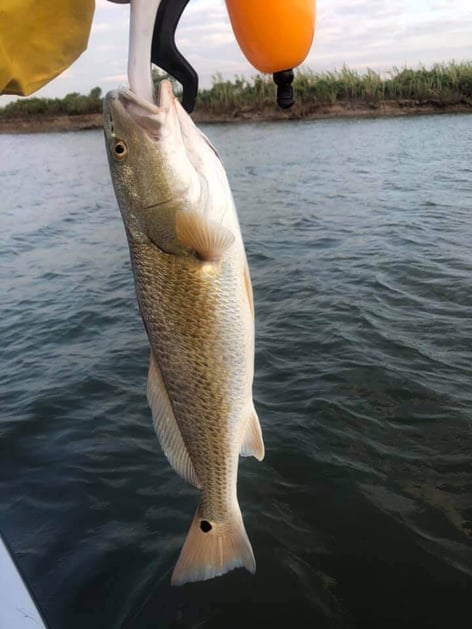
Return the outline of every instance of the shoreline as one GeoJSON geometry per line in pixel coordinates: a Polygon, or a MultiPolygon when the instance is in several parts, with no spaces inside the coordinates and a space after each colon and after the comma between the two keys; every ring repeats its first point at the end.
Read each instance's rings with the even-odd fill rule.
{"type": "MultiPolygon", "coordinates": [[[[384,101],[376,103],[339,102],[332,105],[317,105],[309,108],[301,104],[288,111],[278,110],[275,106],[257,110],[248,108],[235,110],[231,113],[219,114],[197,110],[191,115],[196,124],[234,123],[243,122],[305,121],[339,118],[369,118],[392,117],[458,113],[472,113],[472,102],[466,103],[449,104],[438,101],[384,101]]],[[[102,113],[68,116],[39,116],[27,118],[0,119],[0,134],[22,134],[56,132],[69,132],[98,129],[102,129],[102,113]]]]}

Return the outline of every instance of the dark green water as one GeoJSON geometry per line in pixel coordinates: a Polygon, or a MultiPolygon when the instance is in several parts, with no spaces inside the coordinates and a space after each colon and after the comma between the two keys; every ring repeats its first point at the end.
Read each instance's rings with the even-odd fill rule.
{"type": "Polygon", "coordinates": [[[0,200],[1,318],[0,524],[53,629],[215,629],[275,627],[384,629],[468,627],[472,597],[472,118],[460,115],[406,119],[205,127],[224,158],[238,206],[254,284],[257,326],[255,398],[268,450],[264,462],[242,459],[239,478],[240,503],[258,563],[255,577],[241,570],[208,582],[171,589],[169,579],[197,503],[197,494],[170,469],[155,437],[145,396],[149,348],[137,309],[123,228],[111,187],[101,133],[0,137],[2,196],[0,200]]]}

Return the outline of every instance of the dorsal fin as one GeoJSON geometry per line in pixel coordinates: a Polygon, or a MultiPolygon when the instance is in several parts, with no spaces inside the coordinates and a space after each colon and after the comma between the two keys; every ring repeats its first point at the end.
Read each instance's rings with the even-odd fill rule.
{"type": "Polygon", "coordinates": [[[219,261],[227,249],[233,244],[235,237],[231,231],[215,222],[208,219],[198,212],[182,211],[176,213],[176,235],[180,243],[194,250],[201,259],[205,261],[219,261]]]}
{"type": "Polygon", "coordinates": [[[173,411],[171,403],[159,368],[153,353],[151,352],[147,386],[147,396],[152,412],[154,426],[162,448],[171,465],[181,477],[191,484],[198,488],[201,486],[185,445],[173,411]]]}

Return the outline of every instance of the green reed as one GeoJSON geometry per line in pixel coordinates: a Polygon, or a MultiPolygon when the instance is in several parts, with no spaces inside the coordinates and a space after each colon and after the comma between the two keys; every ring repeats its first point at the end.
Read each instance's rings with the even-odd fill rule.
{"type": "MultiPolygon", "coordinates": [[[[464,102],[471,103],[472,95],[472,62],[452,62],[445,64],[436,64],[428,69],[423,66],[416,69],[402,68],[394,68],[385,74],[380,74],[371,69],[362,72],[343,66],[340,70],[317,72],[308,69],[296,71],[294,86],[298,108],[303,110],[306,106],[329,105],[346,102],[363,104],[372,104],[388,100],[438,101],[446,105],[464,102]]],[[[229,114],[244,111],[262,110],[268,106],[272,107],[274,102],[274,85],[270,76],[264,75],[257,75],[251,78],[237,77],[232,81],[225,80],[219,75],[215,75],[211,88],[199,91],[198,109],[216,114],[229,114]]]]}

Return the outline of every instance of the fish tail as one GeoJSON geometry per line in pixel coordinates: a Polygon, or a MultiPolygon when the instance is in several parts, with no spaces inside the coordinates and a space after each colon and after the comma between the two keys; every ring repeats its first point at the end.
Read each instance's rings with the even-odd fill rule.
{"type": "Polygon", "coordinates": [[[239,505],[237,503],[226,521],[222,523],[214,523],[203,518],[198,508],[171,578],[172,585],[181,585],[185,583],[210,579],[224,574],[237,567],[245,567],[250,573],[255,573],[256,566],[253,551],[245,529],[239,505]]]}

